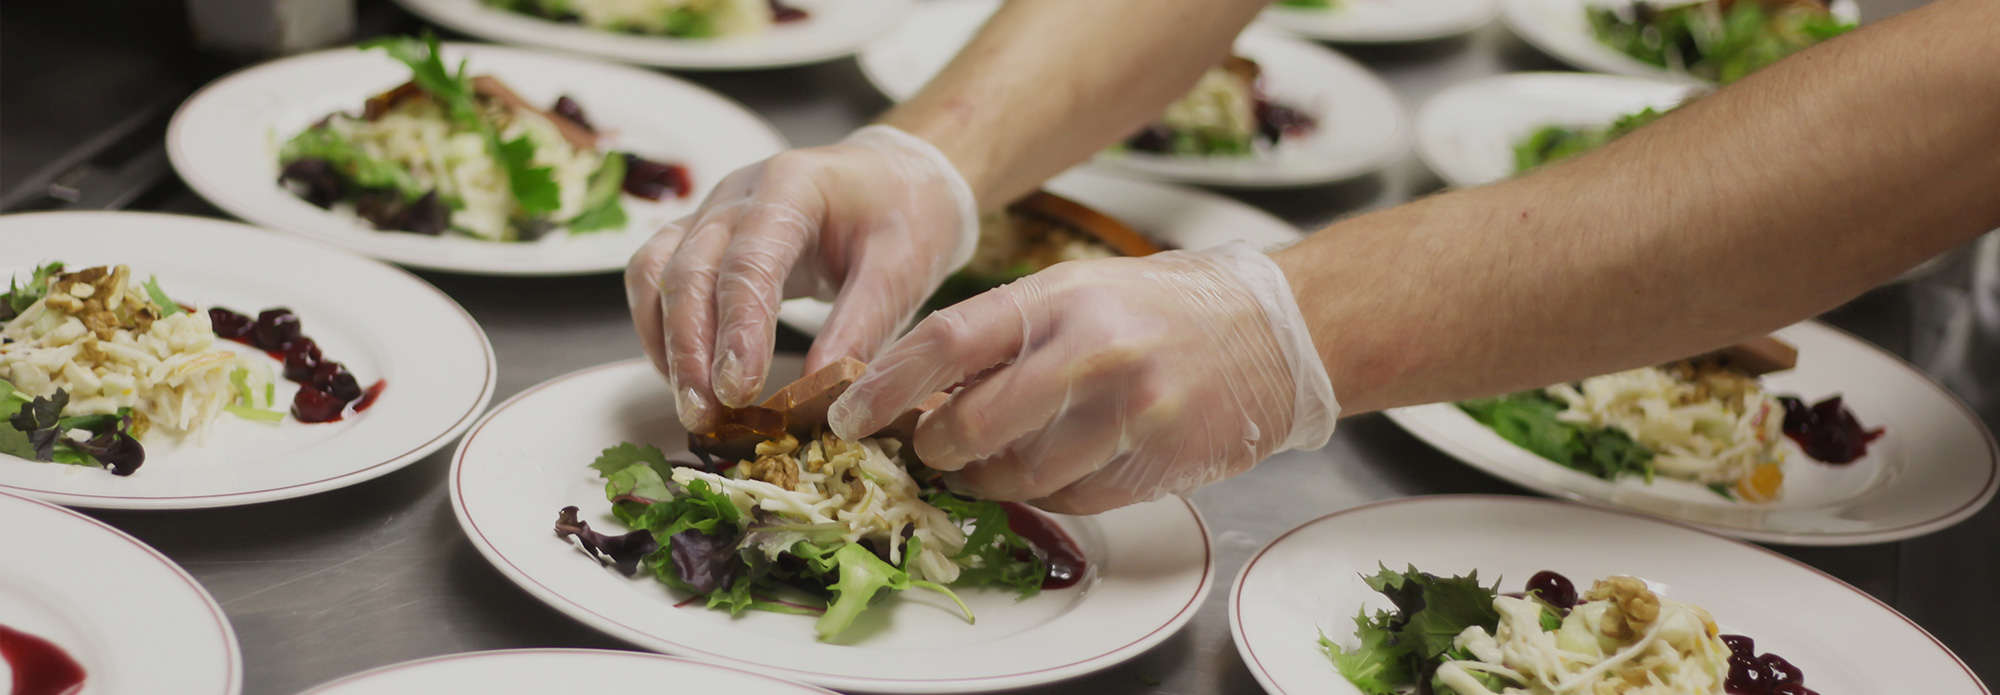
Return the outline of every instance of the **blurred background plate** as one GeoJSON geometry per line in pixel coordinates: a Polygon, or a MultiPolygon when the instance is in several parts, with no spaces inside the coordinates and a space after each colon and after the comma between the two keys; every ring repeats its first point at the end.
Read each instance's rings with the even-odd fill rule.
{"type": "MultiPolygon", "coordinates": [[[[1705,84],[1701,78],[1648,64],[1604,44],[1597,39],[1586,18],[1585,9],[1591,6],[1616,6],[1630,4],[1625,0],[1499,0],[1501,16],[1511,30],[1536,48],[1560,60],[1583,70],[1673,81],[1691,85],[1705,84]]],[[[1835,15],[1850,22],[1859,21],[1859,7],[1855,0],[1832,0],[1831,9],[1835,15]]]]}
{"type": "Polygon", "coordinates": [[[778,68],[823,62],[845,57],[894,28],[911,0],[791,0],[786,4],[808,11],[808,19],[776,25],[763,35],[713,39],[698,39],[651,36],[605,31],[499,9],[479,0],[398,0],[406,9],[436,23],[464,33],[494,41],[555,50],[635,64],[682,70],[732,70],[778,68]]]}
{"type": "Polygon", "coordinates": [[[1415,120],[1417,151],[1425,164],[1450,186],[1467,187],[1498,181],[1515,175],[1514,145],[1546,126],[1608,126],[1619,117],[1650,107],[1661,110],[1672,108],[1699,88],[1680,83],[1603,74],[1550,72],[1509,74],[1462,83],[1443,90],[1420,107],[1415,120]]]}
{"type": "Polygon", "coordinates": [[[1610,481],[1549,461],[1505,439],[1449,402],[1388,410],[1387,417],[1418,438],[1473,467],[1543,494],[1599,505],[1627,508],[1690,523],[1719,533],[1761,542],[1803,545],[1855,545],[1887,542],[1928,534],[1958,523],[1988,505],[2000,483],[2000,450],[1982,421],[1952,394],[1902,360],[1851,335],[1815,322],[1802,322],[1773,334],[1799,348],[1796,368],[1760,377],[1768,393],[1795,396],[1811,404],[1837,394],[1866,428],[1884,427],[1885,435],[1870,445],[1867,455],[1847,465],[1828,465],[1808,458],[1788,441],[1783,499],[1757,505],[1726,499],[1695,483],[1661,477],[1649,484],[1636,476],[1610,481]]]}
{"type": "Polygon", "coordinates": [[[656,72],[580,58],[490,45],[452,43],[442,47],[448,65],[466,59],[468,74],[497,76],[530,103],[546,105],[567,94],[606,136],[604,147],[687,167],[695,187],[689,196],[658,202],[622,196],[630,221],[624,229],[575,234],[560,230],[532,243],[499,243],[453,233],[437,237],[376,229],[354,214],[316,208],[278,183],[278,151],[285,141],[334,112],[358,113],[366,99],[410,80],[409,68],[380,51],[339,48],[272,61],[238,71],[207,86],[181,106],[168,129],[167,144],[174,167],[190,186],[222,210],[257,224],[304,235],[377,258],[419,268],[492,275],[563,275],[622,271],[631,255],[660,225],[693,211],[715,183],[728,173],[786,149],[786,141],[762,117],[735,102],[699,86],[656,72]]]}
{"type": "MultiPolygon", "coordinates": [[[[1114,150],[1099,153],[1091,165],[1101,171],[1148,179],[1237,188],[1294,188],[1324,184],[1366,175],[1394,162],[1407,152],[1410,137],[1402,101],[1372,70],[1324,46],[1255,27],[1237,38],[1236,54],[1255,60],[1262,70],[1261,86],[1273,102],[1304,112],[1319,121],[1313,132],[1285,139],[1275,147],[1246,156],[1189,157],[1114,150]]],[[[917,6],[898,30],[864,49],[858,59],[867,78],[892,99],[903,100],[914,94],[951,60],[999,4],[990,0],[932,0],[917,6]]]]}
{"type": "Polygon", "coordinates": [[[1258,21],[1261,25],[1311,39],[1343,43],[1399,43],[1432,40],[1466,33],[1485,25],[1498,13],[1496,0],[1330,0],[1333,6],[1328,8],[1297,7],[1274,3],[1261,12],[1258,21]]]}
{"type": "Polygon", "coordinates": [[[577,649],[519,649],[453,654],[385,666],[313,688],[300,695],[437,695],[443,693],[594,693],[646,692],[656,687],[678,692],[723,695],[833,695],[830,691],[740,669],[641,652],[577,649]]]}

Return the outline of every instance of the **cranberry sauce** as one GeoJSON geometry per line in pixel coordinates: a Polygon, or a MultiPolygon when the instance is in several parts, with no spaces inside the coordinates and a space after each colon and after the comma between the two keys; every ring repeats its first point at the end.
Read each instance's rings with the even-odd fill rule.
{"type": "Polygon", "coordinates": [[[1798,444],[1809,457],[1830,464],[1845,464],[1853,462],[1866,454],[1868,445],[1883,435],[1884,429],[1879,427],[1871,431],[1864,428],[1849,410],[1844,407],[1840,396],[1833,396],[1808,407],[1801,400],[1791,397],[1779,397],[1785,409],[1783,432],[1798,444]]]}
{"type": "Polygon", "coordinates": [[[355,403],[354,412],[360,412],[372,405],[386,386],[385,380],[364,389],[342,363],[325,358],[313,339],[304,335],[301,322],[295,314],[284,308],[266,309],[254,319],[218,306],[209,310],[213,330],[220,337],[257,348],[284,363],[283,374],[286,379],[300,385],[290,413],[301,422],[312,423],[334,422],[342,419],[350,403],[355,403]]]}
{"type": "Polygon", "coordinates": [[[629,153],[625,155],[626,173],[621,188],[628,194],[650,200],[661,200],[669,197],[677,199],[688,195],[692,189],[692,182],[687,168],[678,164],[668,164],[645,159],[629,153]]]}
{"type": "Polygon", "coordinates": [[[1061,589],[1075,585],[1083,579],[1086,568],[1086,560],[1080,548],[1051,518],[1026,505],[1014,502],[1001,502],[1008,515],[1010,529],[1030,543],[1047,563],[1047,574],[1042,584],[1043,589],[1061,589]]]}
{"type": "Polygon", "coordinates": [[[795,22],[808,18],[809,14],[806,10],[789,5],[779,0],[769,0],[769,5],[772,11],[774,22],[781,23],[795,22]]]}
{"type": "Polygon", "coordinates": [[[12,695],[70,695],[81,691],[87,675],[82,666],[64,650],[43,638],[0,625],[0,656],[11,666],[13,676],[12,695]]]}
{"type": "Polygon", "coordinates": [[[1725,682],[1725,691],[1731,695],[1818,695],[1815,691],[1804,686],[1802,671],[1783,658],[1773,653],[1757,654],[1752,638],[1739,635],[1722,635],[1721,639],[1731,651],[1728,672],[1725,682]]]}
{"type": "Polygon", "coordinates": [[[1552,571],[1541,571],[1532,576],[1526,586],[1526,591],[1537,596],[1550,605],[1565,612],[1574,607],[1578,601],[1578,595],[1572,582],[1562,575],[1552,571]]]}

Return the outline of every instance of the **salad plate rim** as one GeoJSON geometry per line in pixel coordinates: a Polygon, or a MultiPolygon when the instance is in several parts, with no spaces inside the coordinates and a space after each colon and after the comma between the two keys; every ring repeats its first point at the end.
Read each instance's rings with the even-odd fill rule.
{"type": "Polygon", "coordinates": [[[387,664],[337,678],[314,686],[304,691],[299,695],[318,695],[356,684],[391,673],[423,668],[438,663],[458,661],[473,661],[521,656],[584,656],[601,658],[630,659],[674,664],[678,666],[715,670],[755,677],[805,693],[838,694],[826,689],[755,670],[646,651],[561,647],[528,647],[521,648],[482,650],[444,654],[387,664]]]}
{"type": "Polygon", "coordinates": [[[1481,502],[1550,507],[1585,513],[1603,513],[1627,517],[1637,522],[1661,524],[1698,534],[1706,539],[1740,546],[1794,565],[1861,597],[1905,623],[1960,667],[1968,678],[1984,693],[1992,693],[1967,663],[1932,633],[1889,604],[1841,579],[1807,563],[1749,541],[1724,535],[1686,522],[1622,508],[1577,503],[1569,500],[1505,494],[1446,494],[1412,496],[1376,501],[1330,512],[1294,526],[1262,546],[1244,564],[1232,584],[1229,599],[1229,621],[1232,640],[1260,685],[1279,695],[1287,692],[1272,676],[1249,643],[1243,623],[1242,588],[1259,562],[1284,540],[1308,528],[1348,514],[1407,504],[1455,504],[1461,502],[1481,502]]]}
{"type": "Polygon", "coordinates": [[[898,21],[887,22],[863,41],[840,41],[829,47],[780,58],[718,57],[701,43],[711,41],[767,41],[773,38],[769,33],[743,37],[697,38],[625,33],[583,26],[485,6],[478,0],[395,0],[397,5],[418,16],[461,33],[491,41],[628,65],[697,72],[759,71],[817,65],[852,56],[891,31],[914,4],[911,0],[876,0],[886,7],[893,7],[898,21]],[[536,22],[566,29],[658,42],[655,47],[675,54],[652,54],[590,44],[563,36],[552,39],[526,39],[531,32],[494,26],[513,21],[536,22]],[[471,4],[469,11],[454,5],[471,4]]]}
{"type": "Polygon", "coordinates": [[[647,358],[631,358],[579,369],[533,385],[489,410],[464,436],[452,458],[448,480],[448,497],[458,522],[481,555],[511,581],[560,612],[638,647],[651,648],[641,641],[673,646],[673,656],[702,656],[755,667],[828,688],[877,693],[980,693],[1043,684],[1087,674],[1129,660],[1180,632],[1194,617],[1216,582],[1216,561],[1213,534],[1204,516],[1190,499],[1178,498],[1199,532],[1203,558],[1200,576],[1184,605],[1170,618],[1130,642],[1061,664],[1013,673],[961,678],[889,678],[832,674],[749,661],[686,644],[684,640],[665,639],[583,605],[543,583],[502,553],[469,514],[464,495],[465,456],[482,428],[512,406],[544,390],[602,372],[649,365],[647,358]]]}

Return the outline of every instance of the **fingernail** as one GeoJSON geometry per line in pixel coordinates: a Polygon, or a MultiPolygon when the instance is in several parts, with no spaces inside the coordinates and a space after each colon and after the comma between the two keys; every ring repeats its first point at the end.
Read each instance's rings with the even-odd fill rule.
{"type": "Polygon", "coordinates": [[[677,409],[679,417],[685,427],[691,430],[695,430],[706,421],[709,410],[707,403],[695,389],[689,388],[682,391],[677,401],[677,409]]]}
{"type": "Polygon", "coordinates": [[[743,407],[749,405],[757,394],[759,385],[750,383],[751,378],[744,366],[745,361],[735,350],[731,349],[723,352],[718,359],[713,376],[718,399],[730,407],[743,407]]]}

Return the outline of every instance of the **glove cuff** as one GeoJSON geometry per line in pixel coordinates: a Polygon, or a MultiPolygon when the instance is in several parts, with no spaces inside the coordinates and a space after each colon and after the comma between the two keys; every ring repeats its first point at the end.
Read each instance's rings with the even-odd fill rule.
{"type": "Polygon", "coordinates": [[[903,150],[930,163],[945,182],[957,210],[958,220],[955,244],[943,267],[946,274],[956,271],[970,261],[976,249],[980,231],[977,201],[969,184],[946,155],[930,142],[892,126],[876,123],[854,131],[843,142],[876,146],[885,145],[903,150]]]}
{"type": "Polygon", "coordinates": [[[1292,426],[1287,438],[1273,453],[1295,448],[1307,450],[1318,449],[1330,441],[1340,410],[1328,373],[1308,330],[1307,324],[1281,268],[1267,255],[1239,240],[1204,252],[1219,269],[1231,276],[1263,309],[1274,338],[1293,377],[1295,396],[1292,426]]]}

